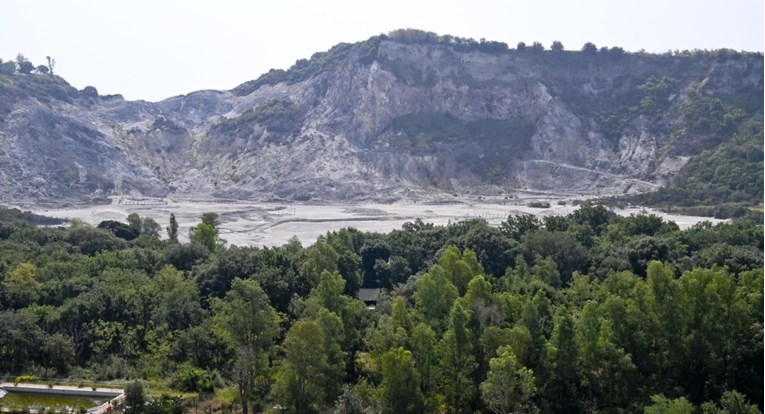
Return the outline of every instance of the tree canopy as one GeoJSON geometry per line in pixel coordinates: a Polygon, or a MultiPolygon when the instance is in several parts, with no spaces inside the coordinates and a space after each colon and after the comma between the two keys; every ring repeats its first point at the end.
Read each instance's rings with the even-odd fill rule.
{"type": "MultiPolygon", "coordinates": [[[[756,412],[761,409],[763,349],[761,330],[763,322],[763,228],[751,222],[703,223],[684,230],[653,215],[619,216],[601,205],[585,202],[571,215],[555,217],[510,216],[496,228],[479,219],[438,226],[417,221],[386,234],[346,229],[328,233],[307,248],[294,241],[276,248],[249,248],[223,245],[215,231],[221,219],[215,214],[204,214],[189,244],[163,236],[158,223],[135,215],[94,228],[77,221],[68,227],[39,227],[17,220],[0,220],[0,371],[5,375],[67,376],[98,381],[150,378],[182,391],[219,393],[237,404],[237,410],[258,412],[277,407],[289,412],[549,412],[553,413],[638,412],[756,412]],[[362,283],[382,291],[374,310],[354,296],[362,283]]],[[[146,397],[145,404],[131,403],[137,410],[178,414],[184,409],[178,400],[146,397]]]]}

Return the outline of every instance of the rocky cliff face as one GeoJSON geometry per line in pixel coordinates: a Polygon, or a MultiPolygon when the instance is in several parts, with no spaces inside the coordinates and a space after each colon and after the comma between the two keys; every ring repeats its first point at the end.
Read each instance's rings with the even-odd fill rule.
{"type": "Polygon", "coordinates": [[[567,193],[610,194],[649,191],[667,182],[693,156],[726,140],[735,130],[735,123],[762,110],[763,58],[755,54],[713,53],[677,56],[637,54],[493,50],[446,41],[412,41],[381,36],[356,44],[343,44],[298,63],[288,71],[273,71],[230,91],[201,91],[155,103],[125,101],[119,96],[98,96],[92,88],[77,91],[60,78],[39,74],[0,75],[0,180],[2,201],[74,201],[123,194],[153,196],[214,196],[242,199],[342,200],[391,199],[438,193],[506,194],[521,189],[567,193]]]}

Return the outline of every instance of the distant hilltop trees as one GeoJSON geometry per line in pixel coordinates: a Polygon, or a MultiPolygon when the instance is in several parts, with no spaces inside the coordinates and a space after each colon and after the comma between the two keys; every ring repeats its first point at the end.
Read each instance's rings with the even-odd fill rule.
{"type": "MultiPolygon", "coordinates": [[[[545,46],[540,42],[536,41],[528,45],[522,41],[518,43],[515,49],[511,49],[506,43],[497,41],[490,41],[483,38],[479,40],[448,35],[438,35],[438,34],[417,29],[408,28],[406,29],[399,29],[388,33],[387,38],[405,43],[428,43],[449,45],[459,50],[470,51],[477,51],[487,53],[503,53],[511,51],[539,53],[546,50],[545,46]]],[[[564,50],[563,43],[557,40],[552,42],[549,50],[552,52],[560,52],[564,50]]],[[[598,49],[592,42],[586,42],[580,51],[597,53],[598,49]]],[[[611,50],[625,52],[621,47],[615,47],[610,49],[606,48],[601,49],[601,51],[610,52],[611,50]]]]}
{"type": "Polygon", "coordinates": [[[46,55],[47,63],[48,64],[35,66],[24,54],[18,53],[15,60],[11,60],[5,61],[0,57],[0,74],[12,75],[16,73],[29,74],[35,71],[36,73],[54,75],[54,71],[56,60],[46,55]]]}
{"type": "MultiPolygon", "coordinates": [[[[548,51],[541,42],[533,41],[530,45],[522,41],[518,43],[515,49],[510,48],[506,43],[497,41],[490,41],[483,38],[479,40],[448,35],[439,35],[435,33],[411,28],[393,30],[386,35],[379,35],[383,38],[387,38],[404,43],[425,43],[449,45],[458,50],[500,54],[508,52],[524,52],[539,53],[547,51],[556,53],[564,51],[563,43],[557,40],[551,43],[548,51]]],[[[669,50],[663,55],[686,57],[711,56],[733,56],[742,55],[748,53],[725,48],[716,50],[697,49],[689,50],[669,50]]],[[[586,42],[579,51],[588,55],[600,55],[614,57],[618,57],[627,53],[623,48],[618,46],[608,47],[604,46],[599,48],[592,42],[586,42]]],[[[635,53],[641,54],[646,53],[644,49],[635,53]]]]}

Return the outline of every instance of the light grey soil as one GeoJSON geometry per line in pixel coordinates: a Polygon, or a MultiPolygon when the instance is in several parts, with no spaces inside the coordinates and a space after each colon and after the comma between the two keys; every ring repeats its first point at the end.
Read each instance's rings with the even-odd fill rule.
{"type": "MultiPolygon", "coordinates": [[[[212,199],[193,200],[113,198],[111,204],[55,209],[31,209],[36,213],[54,217],[80,220],[94,226],[104,220],[116,220],[125,222],[128,214],[135,212],[144,217],[151,217],[163,226],[168,226],[170,213],[174,213],[179,223],[181,240],[188,240],[188,229],[199,222],[203,212],[217,212],[221,218],[220,233],[229,245],[248,246],[279,246],[296,236],[304,245],[311,245],[319,235],[346,227],[353,227],[363,231],[388,232],[416,219],[439,225],[444,225],[465,219],[482,218],[492,225],[498,225],[510,215],[531,214],[541,217],[552,215],[566,215],[576,210],[572,199],[564,199],[534,195],[522,195],[516,198],[476,199],[461,197],[435,202],[413,201],[387,204],[375,203],[353,204],[274,204],[212,199]],[[527,206],[530,201],[548,201],[550,208],[535,208],[527,206]]],[[[624,215],[647,213],[655,214],[667,220],[674,221],[683,229],[702,221],[721,222],[712,218],[673,215],[638,207],[614,210],[617,214],[624,215]]]]}

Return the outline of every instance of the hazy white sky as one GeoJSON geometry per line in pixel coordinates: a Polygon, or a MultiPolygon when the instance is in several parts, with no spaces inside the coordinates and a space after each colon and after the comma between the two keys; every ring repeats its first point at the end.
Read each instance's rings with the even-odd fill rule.
{"type": "Polygon", "coordinates": [[[560,40],[566,49],[577,50],[588,40],[599,46],[620,46],[630,51],[664,52],[668,50],[732,48],[738,50],[763,51],[763,0],[478,0],[464,1],[442,0],[390,0],[371,2],[359,0],[285,0],[265,1],[225,0],[209,1],[187,0],[3,0],[0,17],[0,57],[7,60],[22,52],[36,65],[43,64],[48,54],[57,60],[56,72],[76,87],[95,86],[101,94],[121,93],[128,99],[157,100],[202,89],[230,89],[273,68],[287,68],[300,58],[307,58],[340,42],[355,42],[396,29],[409,27],[457,36],[502,41],[513,47],[520,41],[540,41],[547,47],[555,40],[560,40]]]}

